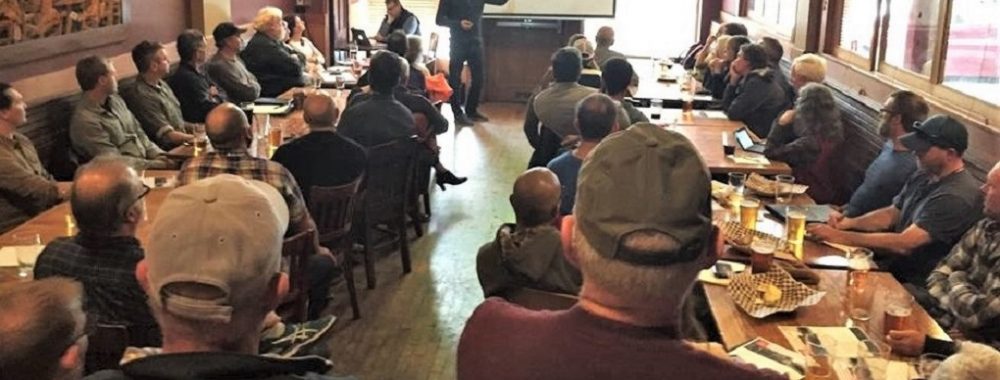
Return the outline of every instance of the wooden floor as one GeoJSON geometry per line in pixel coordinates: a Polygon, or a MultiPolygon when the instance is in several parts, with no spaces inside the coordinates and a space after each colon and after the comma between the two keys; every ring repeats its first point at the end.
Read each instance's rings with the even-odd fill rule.
{"type": "Polygon", "coordinates": [[[355,268],[363,317],[353,321],[343,286],[337,287],[334,313],[339,316],[330,343],[336,373],[355,375],[364,379],[454,379],[457,343],[466,320],[483,299],[475,271],[475,257],[479,246],[492,239],[499,223],[514,221],[508,198],[514,179],[525,169],[531,150],[521,130],[524,106],[519,104],[487,104],[481,109],[492,118],[490,122],[450,131],[438,138],[442,148],[441,161],[458,175],[470,177],[468,182],[443,192],[436,188],[432,193],[433,213],[426,236],[412,242],[413,271],[403,277],[398,254],[380,258],[377,265],[378,286],[374,291],[364,288],[364,274],[361,267],[355,268]]]}

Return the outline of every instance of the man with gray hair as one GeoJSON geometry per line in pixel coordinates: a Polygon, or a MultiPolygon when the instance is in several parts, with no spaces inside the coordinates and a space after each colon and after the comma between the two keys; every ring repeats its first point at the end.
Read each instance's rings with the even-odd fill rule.
{"type": "Polygon", "coordinates": [[[260,95],[266,97],[276,97],[291,88],[305,85],[304,71],[305,62],[289,47],[283,42],[287,36],[282,18],[283,14],[280,9],[268,6],[261,9],[254,20],[255,33],[240,54],[247,68],[257,79],[261,87],[260,95]]]}
{"type": "Polygon", "coordinates": [[[160,354],[128,356],[120,371],[100,372],[96,379],[168,379],[221,378],[258,379],[290,378],[295,375],[311,379],[330,379],[319,374],[327,372],[331,366],[327,360],[317,357],[287,359],[258,356],[258,332],[266,317],[279,304],[289,287],[288,276],[281,272],[281,252],[285,233],[289,220],[289,211],[280,193],[268,184],[231,175],[220,175],[173,190],[165,199],[152,226],[146,257],[136,268],[135,276],[149,297],[149,305],[165,336],[160,354]]]}
{"type": "Polygon", "coordinates": [[[612,27],[604,26],[599,29],[595,37],[596,44],[596,48],[594,52],[595,60],[598,66],[602,68],[607,61],[613,58],[626,59],[625,55],[611,49],[615,41],[615,31],[612,27]]]}
{"type": "Polygon", "coordinates": [[[571,262],[577,263],[584,277],[578,303],[568,310],[537,312],[496,299],[489,299],[479,306],[467,322],[458,347],[457,378],[482,380],[528,378],[561,379],[662,379],[668,373],[672,378],[695,379],[782,379],[781,375],[756,371],[752,367],[737,364],[697,349],[681,339],[679,323],[682,305],[689,294],[699,271],[713,264],[722,242],[711,221],[709,173],[695,146],[683,136],[648,123],[640,123],[605,139],[585,161],[580,174],[575,220],[563,221],[564,232],[572,234],[571,262]]]}
{"type": "Polygon", "coordinates": [[[82,309],[83,292],[79,284],[69,279],[56,278],[35,281],[0,284],[0,340],[0,379],[70,380],[78,379],[83,375],[87,341],[86,316],[82,309]]]}

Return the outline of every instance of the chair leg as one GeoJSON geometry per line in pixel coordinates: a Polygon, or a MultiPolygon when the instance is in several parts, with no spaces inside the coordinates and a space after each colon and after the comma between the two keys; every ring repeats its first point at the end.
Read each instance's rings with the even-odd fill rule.
{"type": "Polygon", "coordinates": [[[374,227],[366,222],[365,229],[365,249],[364,256],[367,285],[369,289],[375,289],[376,285],[375,271],[374,264],[373,253],[374,237],[372,232],[374,227]]]}
{"type": "MultiPolygon", "coordinates": [[[[423,228],[422,223],[419,216],[420,212],[418,206],[414,206],[410,212],[410,217],[412,226],[415,234],[417,238],[422,237],[423,235],[423,228]]],[[[403,236],[403,238],[406,238],[405,232],[403,236]]],[[[415,205],[417,202],[414,202],[415,205]]]]}
{"type": "MultiPolygon", "coordinates": [[[[341,262],[341,268],[346,284],[350,298],[350,301],[353,313],[353,319],[360,319],[360,310],[356,287],[354,279],[353,267],[348,255],[347,258],[341,262]]],[[[347,254],[350,255],[350,248],[347,249],[347,254]]]]}
{"type": "Polygon", "coordinates": [[[400,240],[399,238],[401,255],[403,270],[404,274],[411,272],[411,261],[408,240],[406,236],[405,216],[396,224],[398,225],[397,230],[400,235],[400,240]]]}
{"type": "Polygon", "coordinates": [[[425,213],[429,218],[432,214],[431,213],[431,201],[430,194],[431,192],[425,186],[422,196],[423,196],[423,200],[425,212],[425,213]]]}

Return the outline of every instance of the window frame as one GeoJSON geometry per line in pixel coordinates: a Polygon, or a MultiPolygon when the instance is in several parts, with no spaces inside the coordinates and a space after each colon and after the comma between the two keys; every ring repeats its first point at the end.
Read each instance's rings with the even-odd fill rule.
{"type": "MultiPolygon", "coordinates": [[[[752,12],[749,5],[749,1],[745,0],[736,0],[741,2],[740,7],[741,17],[752,20],[770,34],[778,36],[789,40],[793,40],[797,22],[797,18],[787,28],[778,23],[760,16],[752,12]]],[[[796,0],[792,0],[795,4],[795,13],[797,14],[800,2],[796,0]]],[[[781,16],[779,10],[777,17],[779,22],[781,16]]],[[[762,3],[769,0],[754,0],[762,3]]],[[[770,0],[773,1],[783,1],[781,0],[770,0]]]]}

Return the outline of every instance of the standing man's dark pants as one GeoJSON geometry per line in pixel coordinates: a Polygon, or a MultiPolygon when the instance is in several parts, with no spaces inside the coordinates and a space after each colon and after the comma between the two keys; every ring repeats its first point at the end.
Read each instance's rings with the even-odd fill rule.
{"type": "Polygon", "coordinates": [[[454,91],[450,101],[454,115],[477,115],[478,107],[484,79],[484,54],[481,40],[457,40],[453,38],[451,43],[449,80],[449,84],[454,91]],[[462,111],[463,99],[464,94],[461,87],[463,65],[467,61],[471,72],[471,85],[468,91],[468,95],[464,102],[465,106],[465,112],[462,111]]]}

